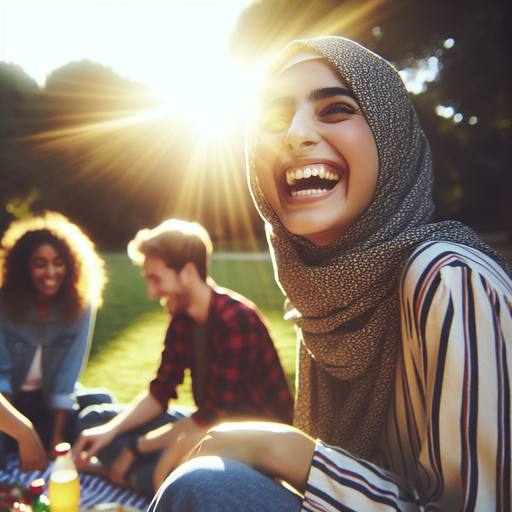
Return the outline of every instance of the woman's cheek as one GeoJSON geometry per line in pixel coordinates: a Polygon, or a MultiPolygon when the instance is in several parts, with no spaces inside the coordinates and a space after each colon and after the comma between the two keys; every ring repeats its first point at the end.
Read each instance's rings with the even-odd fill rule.
{"type": "Polygon", "coordinates": [[[275,210],[280,203],[275,173],[276,153],[276,145],[271,142],[264,141],[259,143],[257,147],[256,158],[256,171],[260,187],[266,198],[274,209],[275,210]]]}

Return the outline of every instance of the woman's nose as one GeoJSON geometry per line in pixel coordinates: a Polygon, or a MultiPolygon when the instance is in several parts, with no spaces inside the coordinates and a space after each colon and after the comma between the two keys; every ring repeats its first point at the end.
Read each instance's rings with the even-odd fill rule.
{"type": "Polygon", "coordinates": [[[286,145],[295,152],[303,151],[313,147],[320,142],[320,137],[316,129],[315,120],[313,113],[308,108],[304,107],[296,111],[287,133],[285,141],[286,145]]]}

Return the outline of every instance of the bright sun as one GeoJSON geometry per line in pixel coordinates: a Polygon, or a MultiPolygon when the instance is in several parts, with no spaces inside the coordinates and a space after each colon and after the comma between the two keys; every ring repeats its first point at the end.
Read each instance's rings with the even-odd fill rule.
{"type": "Polygon", "coordinates": [[[87,0],[33,2],[28,0],[0,0],[1,31],[0,60],[18,64],[42,86],[48,73],[70,62],[85,59],[105,65],[123,77],[148,85],[155,94],[166,99],[170,110],[181,111],[203,120],[207,127],[213,122],[218,126],[228,120],[233,109],[239,108],[243,95],[236,72],[230,69],[226,62],[229,39],[241,12],[252,0],[114,0],[107,2],[87,0]]]}
{"type": "Polygon", "coordinates": [[[187,87],[179,92],[170,90],[166,98],[169,109],[183,112],[199,125],[205,134],[225,129],[233,119],[241,114],[247,109],[249,85],[243,81],[242,75],[227,65],[218,64],[214,74],[211,70],[204,71],[190,81],[187,87]]]}

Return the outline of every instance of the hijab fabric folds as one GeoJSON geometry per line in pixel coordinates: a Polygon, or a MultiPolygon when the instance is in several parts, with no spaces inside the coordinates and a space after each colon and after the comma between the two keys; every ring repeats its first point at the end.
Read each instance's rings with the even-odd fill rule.
{"type": "Polygon", "coordinates": [[[392,386],[400,335],[399,282],[402,269],[415,247],[426,241],[450,241],[471,246],[491,256],[512,276],[512,270],[506,260],[484,243],[471,229],[457,222],[428,223],[434,208],[431,196],[433,179],[430,149],[400,76],[388,62],[352,41],[337,36],[291,42],[267,69],[256,95],[247,132],[246,146],[249,184],[254,201],[265,222],[277,280],[290,302],[288,315],[298,327],[299,336],[297,392],[295,410],[295,425],[313,437],[346,449],[356,456],[368,460],[372,458],[387,408],[392,386]],[[284,227],[261,191],[255,167],[258,138],[259,111],[267,88],[290,58],[299,52],[315,50],[336,69],[352,90],[374,135],[379,156],[379,176],[374,199],[364,214],[343,234],[328,246],[316,246],[303,237],[292,234],[284,227]]]}

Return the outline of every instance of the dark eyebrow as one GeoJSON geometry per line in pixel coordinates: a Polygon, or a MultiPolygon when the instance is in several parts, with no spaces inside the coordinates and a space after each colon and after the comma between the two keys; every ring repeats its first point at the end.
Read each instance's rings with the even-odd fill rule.
{"type": "Polygon", "coordinates": [[[311,92],[308,97],[308,101],[317,101],[338,96],[347,96],[351,98],[357,102],[357,101],[353,93],[349,90],[344,88],[338,87],[327,87],[329,88],[316,89],[311,92]]]}
{"type": "MultiPolygon", "coordinates": [[[[358,103],[352,91],[341,87],[329,87],[312,90],[306,99],[311,102],[317,101],[338,96],[345,96],[349,97],[358,103]]],[[[277,98],[264,107],[264,110],[270,110],[290,107],[294,102],[291,98],[284,96],[285,97],[277,98]]]]}

